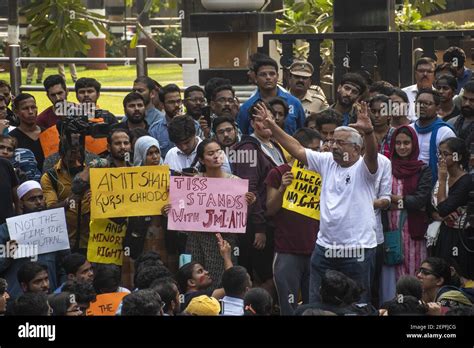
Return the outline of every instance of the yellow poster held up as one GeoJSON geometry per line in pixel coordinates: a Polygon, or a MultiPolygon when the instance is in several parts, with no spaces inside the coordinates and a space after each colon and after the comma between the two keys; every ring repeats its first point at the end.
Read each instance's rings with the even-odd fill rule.
{"type": "Polygon", "coordinates": [[[87,254],[87,259],[92,262],[107,264],[115,264],[121,266],[124,250],[123,245],[123,241],[125,237],[127,228],[127,221],[125,218],[123,223],[117,223],[108,219],[98,219],[90,221],[90,231],[87,254]]]}
{"type": "Polygon", "coordinates": [[[144,166],[140,167],[114,168],[94,168],[90,170],[91,196],[91,219],[101,219],[115,217],[146,216],[161,215],[161,210],[164,205],[168,203],[168,191],[170,179],[169,166],[144,166]]]}
{"type": "Polygon", "coordinates": [[[320,174],[313,171],[310,171],[304,168],[304,164],[298,161],[295,161],[292,167],[291,171],[293,174],[294,178],[291,184],[286,189],[283,198],[282,208],[304,215],[313,219],[320,220],[320,194],[322,183],[320,174]]]}

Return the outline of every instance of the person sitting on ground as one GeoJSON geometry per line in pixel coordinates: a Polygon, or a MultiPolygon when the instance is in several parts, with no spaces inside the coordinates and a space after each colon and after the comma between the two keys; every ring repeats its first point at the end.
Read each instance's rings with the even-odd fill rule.
{"type": "Polygon", "coordinates": [[[420,300],[422,300],[423,293],[423,289],[419,280],[419,279],[414,276],[408,275],[404,275],[399,278],[396,285],[396,291],[397,295],[412,296],[420,300]]]}
{"type": "Polygon", "coordinates": [[[426,305],[422,303],[419,299],[413,296],[407,295],[399,295],[394,299],[384,304],[384,308],[381,313],[382,315],[395,316],[411,316],[418,315],[416,316],[425,315],[428,313],[428,309],[426,305]]]}
{"type": "Polygon", "coordinates": [[[245,294],[244,301],[244,316],[268,316],[272,314],[273,308],[273,300],[270,294],[265,289],[261,288],[252,288],[245,294]]]}
{"type": "Polygon", "coordinates": [[[74,295],[79,308],[81,309],[83,317],[84,315],[85,317],[87,309],[90,307],[90,303],[95,301],[97,295],[92,284],[91,283],[75,280],[73,281],[68,281],[64,284],[63,288],[63,292],[67,292],[74,295]]]}
{"type": "Polygon", "coordinates": [[[173,278],[169,277],[155,279],[149,288],[154,289],[160,296],[164,304],[163,311],[163,316],[173,316],[177,315],[180,311],[180,301],[179,290],[177,286],[177,282],[173,278]]]}
{"type": "Polygon", "coordinates": [[[135,284],[134,285],[136,289],[141,290],[150,288],[153,282],[159,279],[171,277],[172,275],[169,270],[164,266],[142,266],[137,272],[134,280],[135,284]]]}
{"type": "Polygon", "coordinates": [[[16,316],[50,316],[52,313],[52,308],[49,306],[46,293],[40,292],[29,292],[22,295],[13,302],[11,310],[8,314],[16,316]]]}
{"type": "Polygon", "coordinates": [[[48,296],[48,302],[53,310],[53,316],[82,316],[82,311],[76,301],[74,294],[67,292],[58,293],[52,294],[48,296]]]}
{"type": "Polygon", "coordinates": [[[223,288],[212,290],[212,279],[209,275],[209,273],[200,263],[193,261],[182,266],[177,272],[176,277],[180,293],[184,297],[184,301],[181,301],[181,309],[183,310],[187,307],[193,297],[194,298],[203,295],[211,296],[217,299],[224,297],[225,293],[223,288]]]}
{"type": "Polygon", "coordinates": [[[356,315],[365,307],[361,306],[352,306],[356,303],[360,301],[362,290],[359,284],[341,272],[333,270],[327,270],[321,279],[320,294],[321,301],[300,306],[295,310],[295,315],[301,315],[306,310],[310,308],[315,308],[331,312],[341,316],[356,315]]]}
{"type": "Polygon", "coordinates": [[[221,309],[219,302],[216,298],[205,295],[201,295],[193,298],[186,307],[184,313],[195,316],[218,316],[221,309]]]}
{"type": "Polygon", "coordinates": [[[245,268],[241,266],[235,266],[226,270],[222,276],[222,283],[226,296],[223,297],[221,301],[221,308],[222,306],[221,314],[228,316],[240,316],[244,315],[244,298],[246,294],[252,286],[252,282],[250,277],[245,268]]]}
{"type": "Polygon", "coordinates": [[[155,290],[151,289],[144,289],[131,293],[123,298],[121,316],[162,316],[163,314],[162,307],[163,309],[163,303],[159,294],[155,290]]]}
{"type": "Polygon", "coordinates": [[[98,264],[95,270],[95,275],[93,285],[97,293],[98,294],[102,294],[118,292],[123,292],[130,293],[130,290],[127,289],[120,286],[121,271],[119,266],[112,264],[98,264]]]}

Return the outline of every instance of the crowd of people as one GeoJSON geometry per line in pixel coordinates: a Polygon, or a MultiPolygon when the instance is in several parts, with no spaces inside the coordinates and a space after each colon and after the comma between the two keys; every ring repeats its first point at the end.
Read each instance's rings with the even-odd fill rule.
{"type": "Polygon", "coordinates": [[[289,78],[282,87],[279,83],[279,66],[275,60],[259,53],[251,57],[250,79],[257,87],[247,102],[240,103],[230,80],[214,77],[203,87],[190,85],[183,93],[175,83],[163,86],[148,76],[137,77],[123,101],[124,116],[118,117],[99,107],[101,83],[93,78],[82,77],[75,81],[76,102],[72,102],[62,75],[50,75],[42,82],[51,106],[39,113],[34,96],[25,92],[12,97],[10,84],[0,80],[0,242],[5,252],[0,257],[0,313],[8,315],[44,315],[63,316],[100,315],[96,304],[108,301],[107,315],[305,315],[474,315],[474,232],[469,199],[474,187],[469,170],[470,148],[474,140],[474,81],[463,50],[454,46],[445,51],[441,65],[429,58],[419,58],[414,67],[415,84],[401,89],[384,81],[373,81],[366,73],[345,73],[336,89],[336,99],[330,103],[319,86],[312,86],[313,65],[297,58],[288,68],[289,78]],[[249,180],[246,198],[248,210],[245,233],[182,232],[168,229],[169,203],[155,216],[124,216],[113,220],[128,226],[122,246],[131,252],[123,256],[122,265],[94,263],[87,259],[91,217],[90,169],[169,165],[170,175],[249,180]],[[70,249],[38,254],[36,259],[13,258],[8,252],[19,246],[10,236],[6,219],[52,208],[64,208],[70,249]],[[298,165],[321,176],[318,219],[282,207],[288,187],[296,180],[292,168],[298,165]],[[255,161],[232,161],[231,151],[253,153],[255,161]]]}

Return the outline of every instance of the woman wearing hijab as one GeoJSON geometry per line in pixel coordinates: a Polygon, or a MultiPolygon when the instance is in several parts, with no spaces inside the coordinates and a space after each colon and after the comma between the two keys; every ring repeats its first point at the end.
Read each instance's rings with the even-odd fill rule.
{"type": "Polygon", "coordinates": [[[416,133],[413,128],[406,126],[401,126],[395,130],[392,140],[391,151],[393,180],[392,181],[392,206],[389,215],[390,230],[394,230],[398,227],[402,210],[406,211],[407,217],[402,232],[404,259],[403,263],[397,266],[397,279],[404,275],[413,275],[422,260],[426,258],[426,245],[424,237],[428,224],[428,217],[425,210],[430,201],[431,185],[431,173],[429,167],[418,159],[419,153],[419,146],[416,133]]]}
{"type": "Polygon", "coordinates": [[[382,300],[391,299],[395,294],[396,281],[403,275],[414,275],[422,260],[426,258],[427,251],[424,236],[428,226],[428,217],[424,209],[429,203],[432,186],[431,182],[432,178],[430,168],[418,159],[419,153],[418,137],[412,127],[404,125],[395,129],[391,139],[390,156],[392,160],[392,185],[391,206],[388,215],[389,230],[393,231],[399,228],[402,213],[406,215],[402,230],[403,263],[394,267],[384,266],[382,284],[384,283],[382,300]]]}
{"type": "MultiPolygon", "coordinates": [[[[162,226],[161,216],[145,216],[141,217],[130,217],[125,241],[125,245],[130,248],[130,256],[135,259],[142,254],[152,251],[159,253],[162,261],[172,272],[177,271],[177,255],[170,255],[166,247],[165,234],[164,230],[162,226]]],[[[162,164],[159,143],[156,139],[150,136],[142,136],[136,142],[134,148],[134,166],[153,166],[162,164]]]]}

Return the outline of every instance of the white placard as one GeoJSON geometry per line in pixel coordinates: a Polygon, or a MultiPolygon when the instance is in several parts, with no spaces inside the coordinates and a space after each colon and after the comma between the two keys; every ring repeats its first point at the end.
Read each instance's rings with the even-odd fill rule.
{"type": "MultiPolygon", "coordinates": [[[[7,226],[9,231],[10,239],[17,242],[20,250],[24,251],[29,249],[36,254],[42,254],[70,248],[66,222],[64,208],[57,208],[28,214],[21,215],[6,219],[7,226]]],[[[30,257],[35,255],[25,255],[25,252],[15,254],[14,258],[30,257]]]]}

